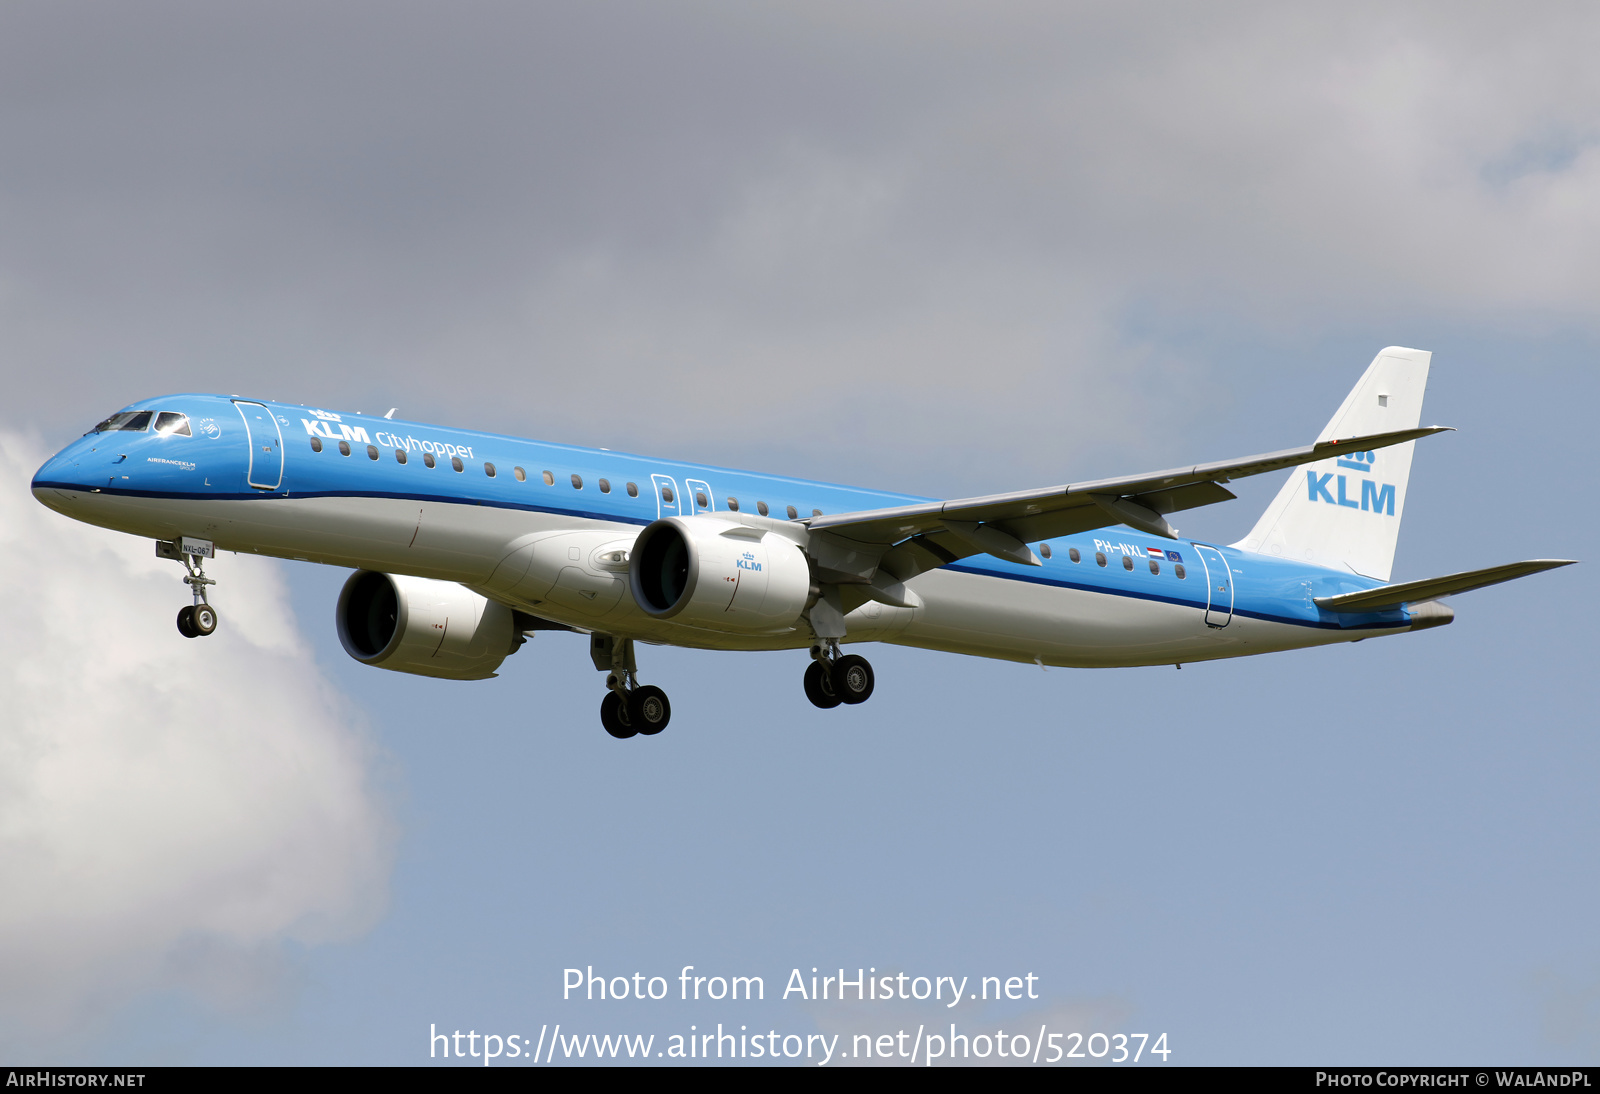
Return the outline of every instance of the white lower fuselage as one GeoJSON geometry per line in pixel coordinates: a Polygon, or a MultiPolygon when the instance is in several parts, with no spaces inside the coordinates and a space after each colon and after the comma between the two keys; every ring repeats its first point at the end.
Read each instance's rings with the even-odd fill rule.
{"type": "MultiPolygon", "coordinates": [[[[652,619],[634,606],[626,572],[594,566],[594,549],[611,540],[625,548],[640,531],[637,524],[474,504],[382,497],[271,497],[228,499],[141,496],[54,490],[40,500],[79,519],[158,540],[187,536],[210,539],[218,549],[458,582],[506,605],[581,630],[696,648],[742,650],[805,648],[815,640],[803,622],[776,634],[733,635],[652,619]],[[554,577],[530,577],[529,559],[552,548],[571,558],[554,577]]],[[[1234,610],[1221,617],[1198,604],[1153,597],[1141,590],[1142,572],[1129,572],[1127,590],[1036,581],[1006,574],[947,568],[921,574],[910,583],[922,603],[913,609],[868,601],[848,613],[846,643],[874,641],[1052,666],[1099,667],[1175,664],[1321,645],[1408,630],[1409,624],[1348,630],[1260,618],[1234,610]]],[[[1239,553],[1222,547],[1235,567],[1239,553]]]]}

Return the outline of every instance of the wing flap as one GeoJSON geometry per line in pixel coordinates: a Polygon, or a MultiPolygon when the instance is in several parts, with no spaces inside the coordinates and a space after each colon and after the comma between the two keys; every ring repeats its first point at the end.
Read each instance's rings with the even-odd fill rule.
{"type": "Polygon", "coordinates": [[[1431,600],[1504,582],[1537,573],[1573,564],[1575,560],[1530,560],[1484,569],[1386,586],[1371,590],[1313,599],[1317,606],[1340,614],[1367,613],[1396,609],[1406,604],[1431,600]]]}

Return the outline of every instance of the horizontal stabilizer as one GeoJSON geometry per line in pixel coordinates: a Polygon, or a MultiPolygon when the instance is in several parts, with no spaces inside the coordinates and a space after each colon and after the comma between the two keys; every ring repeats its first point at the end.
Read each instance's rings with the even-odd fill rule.
{"type": "Polygon", "coordinates": [[[1343,614],[1379,612],[1398,608],[1407,603],[1416,603],[1509,581],[1536,573],[1573,564],[1575,560],[1530,560],[1490,568],[1417,581],[1388,585],[1375,589],[1329,597],[1314,598],[1315,605],[1324,609],[1343,614]]]}

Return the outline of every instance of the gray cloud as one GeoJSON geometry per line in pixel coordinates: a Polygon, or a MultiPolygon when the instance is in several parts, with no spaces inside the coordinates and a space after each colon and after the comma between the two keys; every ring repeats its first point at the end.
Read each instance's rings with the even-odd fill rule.
{"type": "Polygon", "coordinates": [[[1270,9],[1256,6],[964,5],[347,5],[10,5],[0,19],[0,134],[8,151],[0,199],[0,362],[20,396],[63,425],[166,388],[222,388],[345,407],[400,404],[406,415],[722,461],[761,452],[772,469],[864,479],[869,468],[921,489],[1001,487],[1068,476],[1072,464],[1107,446],[1159,459],[1191,454],[1173,439],[1229,399],[1210,380],[1218,365],[1173,335],[1209,323],[1278,343],[1321,332],[1333,313],[1404,334],[1420,315],[1482,325],[1591,324],[1597,265],[1598,80],[1586,55],[1597,17],[1587,7],[1270,9]]]}

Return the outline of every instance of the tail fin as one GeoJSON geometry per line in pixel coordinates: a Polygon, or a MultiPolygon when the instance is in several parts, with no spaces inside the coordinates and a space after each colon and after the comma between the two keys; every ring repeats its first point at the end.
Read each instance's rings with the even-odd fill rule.
{"type": "MultiPolygon", "coordinates": [[[[1415,441],[1371,452],[1351,453],[1296,469],[1246,538],[1233,546],[1345,570],[1386,582],[1390,579],[1415,441]]],[[[1414,428],[1418,426],[1432,353],[1390,346],[1379,353],[1317,440],[1323,440],[1414,428]]]]}

